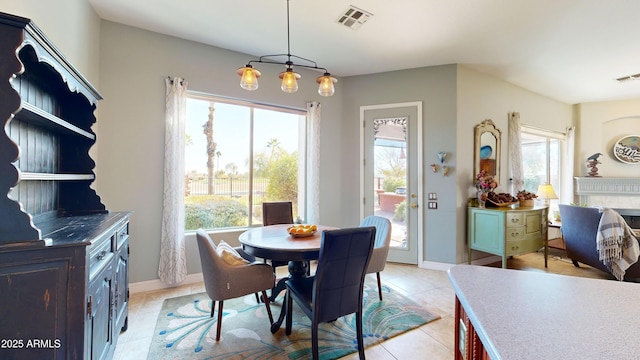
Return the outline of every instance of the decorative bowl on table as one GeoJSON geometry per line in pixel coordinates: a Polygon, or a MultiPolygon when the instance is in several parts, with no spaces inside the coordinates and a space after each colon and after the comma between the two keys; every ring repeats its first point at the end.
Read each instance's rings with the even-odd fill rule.
{"type": "Polygon", "coordinates": [[[501,193],[489,192],[487,195],[486,205],[496,207],[504,207],[519,203],[519,201],[509,193],[501,193]]]}
{"type": "Polygon", "coordinates": [[[516,204],[520,203],[518,201],[512,202],[496,202],[489,200],[486,201],[486,206],[489,207],[504,207],[516,204]]]}
{"type": "Polygon", "coordinates": [[[311,236],[315,234],[317,230],[317,226],[315,225],[304,224],[300,224],[298,225],[294,225],[287,228],[287,232],[293,237],[298,238],[303,237],[307,237],[311,236]]]}

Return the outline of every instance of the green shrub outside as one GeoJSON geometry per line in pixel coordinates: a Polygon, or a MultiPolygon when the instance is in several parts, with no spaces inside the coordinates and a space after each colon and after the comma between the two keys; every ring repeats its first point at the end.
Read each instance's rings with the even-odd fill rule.
{"type": "Polygon", "coordinates": [[[396,221],[404,222],[406,218],[406,201],[402,201],[402,202],[396,205],[396,208],[394,213],[393,218],[396,221]]]}
{"type": "Polygon", "coordinates": [[[203,196],[192,196],[185,198],[185,230],[194,230],[200,228],[207,229],[229,227],[238,227],[247,226],[248,211],[246,206],[239,201],[223,197],[202,195],[203,196]]]}
{"type": "Polygon", "coordinates": [[[266,200],[271,201],[292,201],[295,205],[297,202],[297,194],[298,190],[297,186],[298,164],[297,153],[282,153],[279,157],[272,161],[268,169],[268,176],[269,180],[266,192],[266,200]]]}
{"type": "Polygon", "coordinates": [[[385,177],[385,178],[382,183],[382,186],[386,193],[387,192],[395,192],[397,187],[404,187],[406,186],[405,179],[400,177],[385,177]]]}

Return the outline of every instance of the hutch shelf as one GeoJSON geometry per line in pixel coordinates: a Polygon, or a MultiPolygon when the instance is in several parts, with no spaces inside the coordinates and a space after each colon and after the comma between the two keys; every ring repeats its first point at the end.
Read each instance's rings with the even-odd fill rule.
{"type": "Polygon", "coordinates": [[[112,357],[119,333],[126,330],[128,322],[129,212],[109,212],[91,186],[95,179],[94,164],[88,151],[96,143],[96,136],[91,127],[96,121],[94,113],[101,95],[66,59],[33,22],[24,18],[0,12],[0,122],[5,130],[0,133],[0,339],[5,342],[0,347],[0,359],[108,359],[112,357]]]}

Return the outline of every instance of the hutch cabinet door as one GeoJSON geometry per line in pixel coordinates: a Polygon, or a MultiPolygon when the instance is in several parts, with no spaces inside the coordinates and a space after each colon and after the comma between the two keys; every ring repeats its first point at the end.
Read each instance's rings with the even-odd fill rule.
{"type": "Polygon", "coordinates": [[[92,360],[101,360],[110,358],[113,354],[113,350],[112,324],[111,320],[113,316],[112,298],[113,294],[113,265],[109,263],[96,277],[94,281],[90,283],[88,291],[88,308],[89,318],[86,323],[86,336],[88,336],[87,349],[88,355],[84,358],[92,360]]]}

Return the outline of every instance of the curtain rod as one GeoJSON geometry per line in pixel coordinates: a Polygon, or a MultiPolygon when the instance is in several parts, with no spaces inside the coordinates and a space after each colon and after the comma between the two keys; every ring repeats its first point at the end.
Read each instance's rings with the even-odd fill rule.
{"type": "MultiPolygon", "coordinates": [[[[174,80],[172,79],[175,79],[170,76],[167,76],[167,77],[172,84],[173,84],[174,80]]],[[[184,85],[184,81],[186,81],[182,78],[180,78],[180,85],[184,85]]]]}
{"type": "Polygon", "coordinates": [[[523,123],[522,125],[521,123],[521,127],[525,127],[530,129],[544,132],[553,133],[564,136],[566,136],[566,132],[561,132],[559,131],[546,129],[534,126],[528,125],[523,123]]]}

